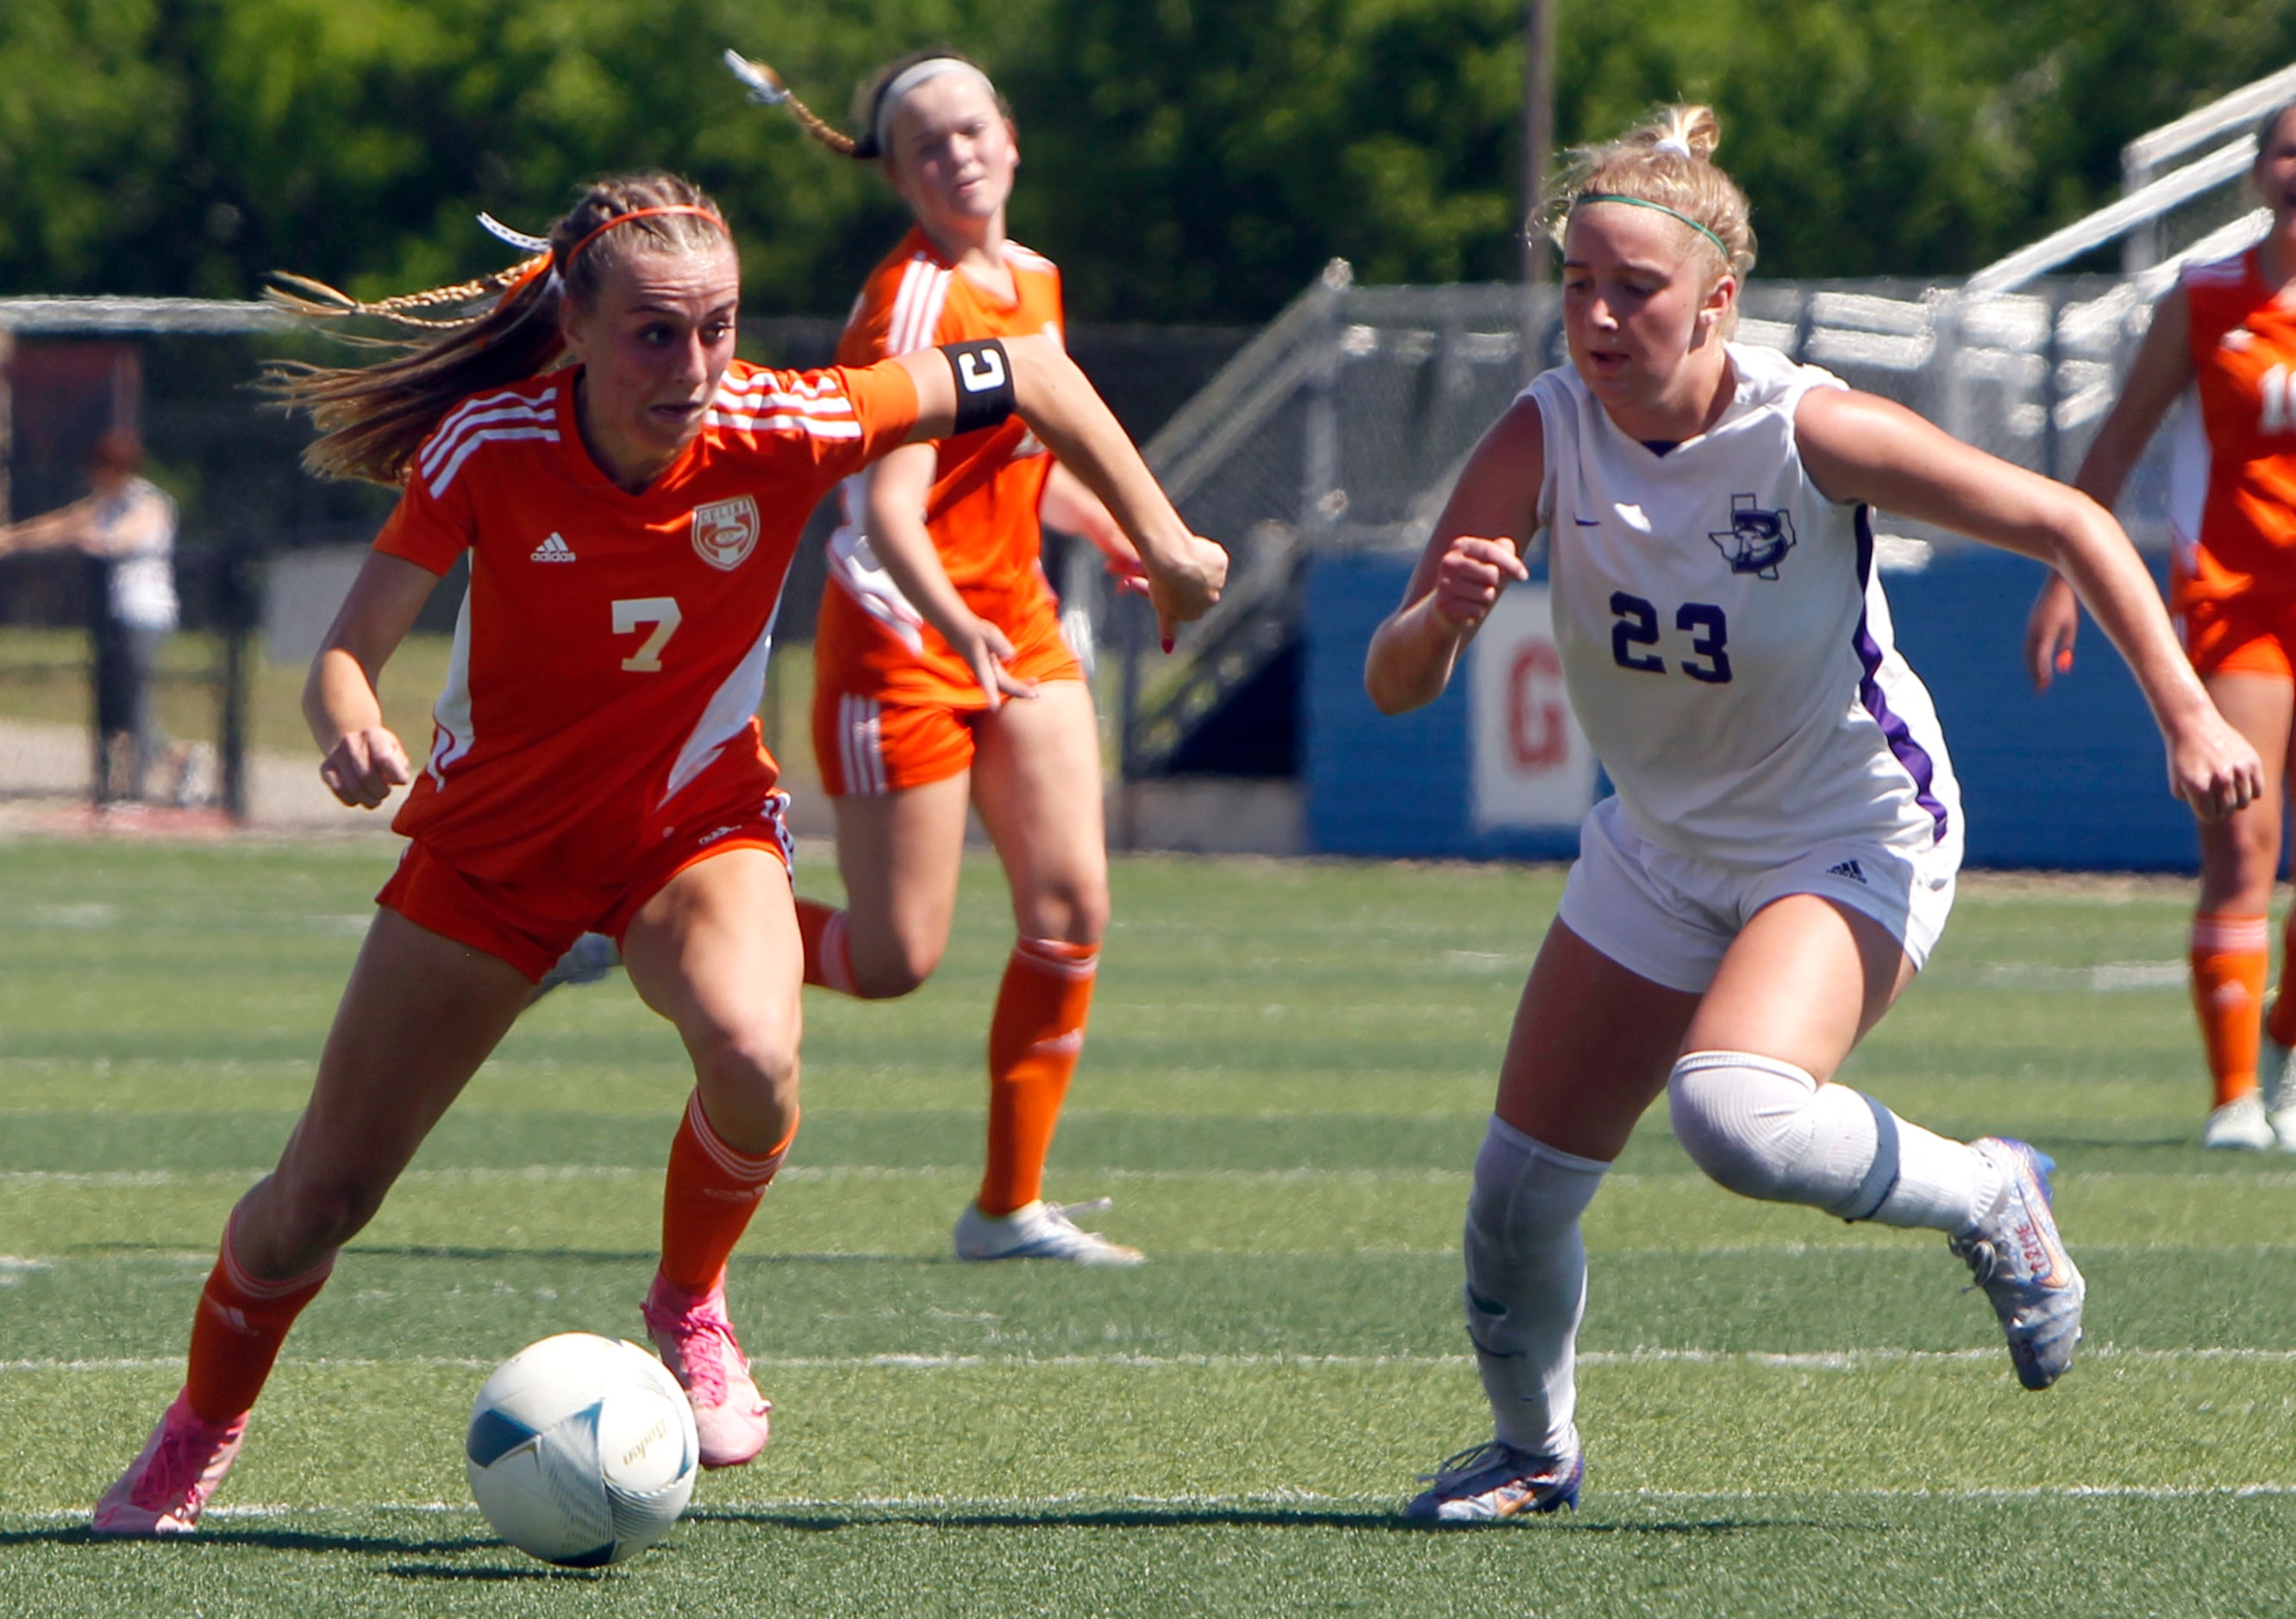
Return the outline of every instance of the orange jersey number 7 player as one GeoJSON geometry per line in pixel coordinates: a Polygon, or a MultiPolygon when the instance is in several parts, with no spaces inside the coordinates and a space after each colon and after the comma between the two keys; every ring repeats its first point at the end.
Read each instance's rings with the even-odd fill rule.
{"type": "MultiPolygon", "coordinates": [[[[638,994],[678,1031],[696,1080],[669,1147],[660,1262],[641,1309],[647,1329],[694,1404],[705,1466],[745,1463],[766,1443],[769,1409],[751,1379],[724,1295],[726,1263],[796,1132],[801,954],[774,767],[752,720],[782,581],[805,513],[834,482],[898,446],[1017,413],[1088,481],[1143,551],[1167,564],[1166,615],[1191,617],[1218,597],[1225,555],[1187,532],[1106,408],[1054,344],[1041,339],[906,356],[873,367],[792,374],[734,361],[740,269],[730,230],[709,200],[676,177],[647,173],[599,182],[551,232],[542,252],[500,282],[455,290],[490,307],[373,368],[292,373],[287,387],[328,430],[309,456],[316,471],[403,484],[405,492],[314,663],[304,702],[328,783],[346,803],[375,806],[415,772],[382,719],[374,682],[445,568],[467,553],[472,571],[430,756],[396,825],[411,838],[351,973],[304,1113],[277,1165],[234,1208],[193,1325],[185,1385],[94,1515],[100,1534],[188,1533],[239,1451],[250,1410],[292,1322],[559,954],[585,929],[619,937],[638,994]]],[[[323,307],[360,307],[303,283],[323,307]]]]}

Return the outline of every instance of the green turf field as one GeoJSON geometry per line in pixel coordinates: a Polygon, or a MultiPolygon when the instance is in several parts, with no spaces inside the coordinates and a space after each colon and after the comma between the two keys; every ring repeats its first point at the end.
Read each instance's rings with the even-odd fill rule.
{"type": "MultiPolygon", "coordinates": [[[[806,1131],[734,1271],[734,1311],[776,1411],[776,1442],[758,1466],[701,1481],[690,1517],[659,1549],[604,1575],[561,1575],[501,1547],[467,1503],[459,1445],[471,1394],[498,1357],[570,1327],[633,1335],[653,1250],[660,1168],[687,1083],[674,1039],[615,981],[549,1000],[512,1034],[299,1327],[199,1544],[91,1544],[84,1515],[177,1384],[188,1319],[223,1214],[288,1131],[389,847],[230,846],[193,850],[15,842],[0,853],[0,1613],[976,1615],[2268,1614],[2284,1611],[2296,1493],[2296,1161],[2202,1155],[2194,1143],[2205,1100],[2180,988],[2185,902],[2175,887],[1972,887],[1932,970],[1856,1061],[1851,1076],[1933,1126],[2028,1133],[2061,1159],[2060,1213],[2093,1287],[2082,1361],[2050,1394],[2017,1389],[1987,1307],[1939,1239],[1738,1201],[1697,1177],[1654,1120],[1594,1206],[1582,1406],[1591,1472],[1576,1517],[1464,1534],[1406,1531],[1393,1515],[1416,1472],[1481,1435],[1481,1404],[1457,1318],[1456,1229],[1507,1014],[1559,883],[1553,873],[1468,868],[1126,861],[1089,1049],[1054,1157],[1054,1197],[1114,1196],[1103,1227],[1154,1255],[1135,1273],[955,1267],[944,1250],[978,1165],[979,1048],[1007,931],[993,868],[972,870],[951,961],[912,1002],[871,1007],[809,997],[806,1131]]],[[[834,887],[822,856],[803,886],[834,887]]]]}

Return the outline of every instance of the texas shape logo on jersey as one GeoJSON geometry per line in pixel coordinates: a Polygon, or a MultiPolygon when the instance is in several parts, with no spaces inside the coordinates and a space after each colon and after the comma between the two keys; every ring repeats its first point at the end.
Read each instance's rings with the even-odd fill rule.
{"type": "Polygon", "coordinates": [[[692,517],[692,542],[698,554],[711,566],[729,571],[741,565],[753,552],[761,533],[760,519],[754,499],[747,495],[696,507],[692,517]]]}
{"type": "Polygon", "coordinates": [[[1797,542],[1789,513],[1761,509],[1755,505],[1757,496],[1751,494],[1733,494],[1730,529],[1710,532],[1709,537],[1723,552],[1734,574],[1750,574],[1770,581],[1778,578],[1780,565],[1797,542]]]}

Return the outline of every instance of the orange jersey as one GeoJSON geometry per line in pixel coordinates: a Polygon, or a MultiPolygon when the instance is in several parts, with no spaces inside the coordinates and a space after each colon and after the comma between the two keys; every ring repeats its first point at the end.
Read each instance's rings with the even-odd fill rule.
{"type": "Polygon", "coordinates": [[[734,363],[694,443],[641,495],[621,491],[595,467],[576,426],[571,369],[471,398],[440,422],[412,464],[406,490],[374,546],[441,575],[467,550],[472,564],[429,761],[394,825],[467,875],[505,882],[551,871],[601,884],[638,869],[649,846],[703,797],[742,803],[770,794],[776,773],[754,722],[783,578],[809,511],[832,487],[907,437],[918,413],[914,385],[896,364],[800,374],[734,363]]]}
{"type": "Polygon", "coordinates": [[[2296,312],[2261,278],[2255,249],[2231,258],[2186,269],[2180,282],[2190,315],[2190,340],[2200,414],[2207,446],[2207,473],[2194,554],[2180,559],[2198,590],[2209,594],[2232,593],[2255,586],[2280,594],[2296,593],[2296,312]]]}
{"type": "MultiPolygon", "coordinates": [[[[999,426],[940,441],[924,517],[942,565],[969,608],[1016,640],[1057,609],[1041,569],[1038,509],[1053,462],[1018,417],[999,426]]],[[[1060,274],[1049,260],[1013,242],[1004,249],[1017,295],[1009,306],[954,268],[921,229],[914,228],[873,273],[850,316],[837,356],[843,365],[862,365],[923,348],[981,339],[1039,334],[1062,339],[1060,274]]],[[[840,684],[906,700],[977,706],[985,701],[969,668],[922,619],[878,564],[866,542],[865,481],[855,478],[842,489],[843,519],[830,540],[830,579],[817,640],[816,661],[837,667],[840,684]]]]}

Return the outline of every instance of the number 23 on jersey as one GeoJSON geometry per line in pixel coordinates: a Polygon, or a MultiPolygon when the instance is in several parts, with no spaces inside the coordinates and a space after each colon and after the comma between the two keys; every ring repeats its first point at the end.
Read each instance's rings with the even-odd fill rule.
{"type": "MultiPolygon", "coordinates": [[[[1662,643],[1659,610],[1652,602],[1622,591],[1611,593],[1609,605],[1614,616],[1611,641],[1614,660],[1620,667],[1662,675],[1668,671],[1668,659],[1659,651],[1639,651],[1636,649],[1656,649],[1662,643]]],[[[1732,681],[1732,668],[1726,650],[1727,626],[1723,609],[1708,603],[1683,603],[1674,615],[1674,629],[1690,637],[1689,649],[1694,657],[1679,664],[1682,672],[1698,682],[1716,685],[1732,681]]]]}

